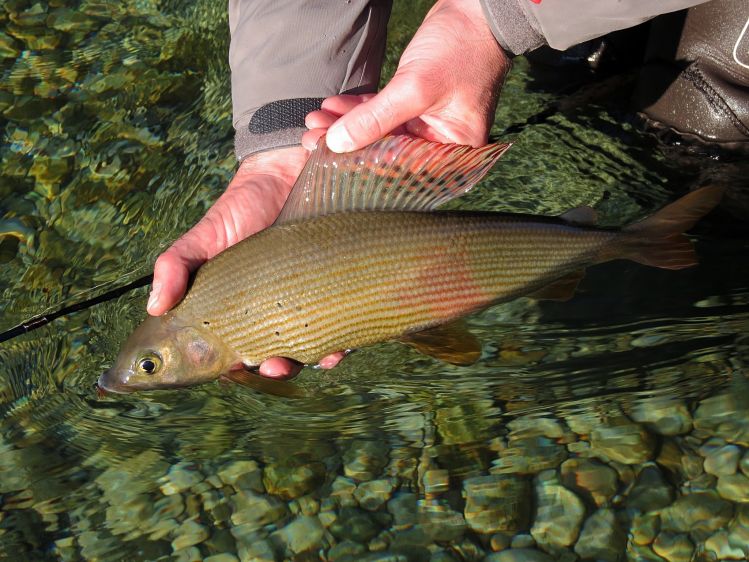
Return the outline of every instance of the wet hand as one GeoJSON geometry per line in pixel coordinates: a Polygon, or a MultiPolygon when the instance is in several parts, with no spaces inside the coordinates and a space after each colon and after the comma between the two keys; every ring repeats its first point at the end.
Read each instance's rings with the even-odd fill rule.
{"type": "MultiPolygon", "coordinates": [[[[148,313],[157,316],[164,314],[181,300],[184,295],[190,274],[206,261],[227,248],[271,225],[277,217],[297,177],[305,164],[309,154],[303,147],[290,147],[256,154],[244,160],[226,190],[198,223],[157,258],[154,268],[154,280],[147,306],[148,313]]],[[[282,379],[291,378],[299,372],[301,365],[285,358],[271,358],[261,364],[259,371],[264,376],[282,379]]],[[[321,360],[322,368],[332,368],[343,358],[343,353],[332,355],[321,360]]]]}
{"type": "Polygon", "coordinates": [[[310,129],[303,138],[303,145],[311,149],[327,128],[326,142],[332,151],[345,152],[363,147],[391,132],[412,134],[429,140],[478,146],[486,145],[502,83],[512,64],[495,39],[486,21],[479,0],[439,0],[430,11],[401,57],[397,71],[385,88],[376,95],[357,96],[341,95],[325,99],[320,110],[309,114],[306,123],[310,129]]]}

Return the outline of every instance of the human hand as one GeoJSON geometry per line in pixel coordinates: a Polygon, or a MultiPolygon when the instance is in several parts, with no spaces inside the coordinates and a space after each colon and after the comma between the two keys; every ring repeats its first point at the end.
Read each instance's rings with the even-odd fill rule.
{"type": "MultiPolygon", "coordinates": [[[[179,302],[184,295],[190,274],[206,261],[232,245],[269,226],[275,221],[296,179],[308,158],[308,153],[303,147],[290,147],[259,153],[245,159],[225,191],[197,224],[157,258],[155,265],[153,285],[147,306],[148,313],[155,316],[162,315],[179,302]]],[[[264,361],[259,368],[260,374],[267,377],[284,379],[292,377],[300,371],[301,365],[288,359],[275,357],[264,361]]],[[[320,365],[324,368],[333,368],[342,358],[344,353],[336,353],[321,360],[320,365]]]]}
{"type": "Polygon", "coordinates": [[[391,132],[405,132],[433,141],[470,145],[476,147],[486,144],[493,120],[500,88],[512,64],[493,36],[478,0],[439,0],[429,12],[401,57],[397,70],[391,81],[376,95],[369,94],[361,96],[339,95],[324,100],[321,111],[310,112],[305,122],[310,131],[303,136],[303,145],[310,150],[327,128],[326,142],[334,152],[346,152],[366,146],[391,132]]]}

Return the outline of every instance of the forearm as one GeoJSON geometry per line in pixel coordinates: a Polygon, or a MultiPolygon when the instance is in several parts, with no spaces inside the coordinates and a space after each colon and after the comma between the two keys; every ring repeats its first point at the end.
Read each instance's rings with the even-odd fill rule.
{"type": "Polygon", "coordinates": [[[498,42],[508,52],[519,55],[546,44],[555,49],[564,50],[571,46],[616,30],[634,26],[660,14],[687,8],[707,0],[505,0],[481,0],[487,20],[498,42]]]}
{"type": "Polygon", "coordinates": [[[352,0],[347,3],[322,0],[275,0],[264,2],[245,0],[230,0],[229,7],[231,37],[230,58],[236,155],[240,160],[253,153],[273,148],[298,144],[304,131],[304,117],[308,112],[318,108],[324,98],[344,92],[362,93],[376,91],[384,52],[387,22],[392,0],[352,0]]]}

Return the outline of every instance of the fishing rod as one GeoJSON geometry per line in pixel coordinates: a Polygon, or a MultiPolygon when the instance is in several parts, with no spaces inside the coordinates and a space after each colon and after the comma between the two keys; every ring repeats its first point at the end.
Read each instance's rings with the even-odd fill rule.
{"type": "Polygon", "coordinates": [[[118,297],[134,289],[150,284],[153,278],[153,274],[149,274],[124,285],[111,290],[92,298],[69,305],[49,314],[42,314],[35,316],[24,322],[0,334],[0,343],[7,341],[18,336],[29,332],[48,324],[54,320],[63,316],[89,308],[95,305],[118,297]]]}

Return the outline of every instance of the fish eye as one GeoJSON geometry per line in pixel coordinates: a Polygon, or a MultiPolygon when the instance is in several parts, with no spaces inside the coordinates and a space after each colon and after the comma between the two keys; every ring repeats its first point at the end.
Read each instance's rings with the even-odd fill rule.
{"type": "Polygon", "coordinates": [[[159,369],[161,365],[161,361],[159,357],[155,355],[147,355],[138,360],[138,370],[142,373],[148,374],[150,375],[155,373],[159,369]]]}

